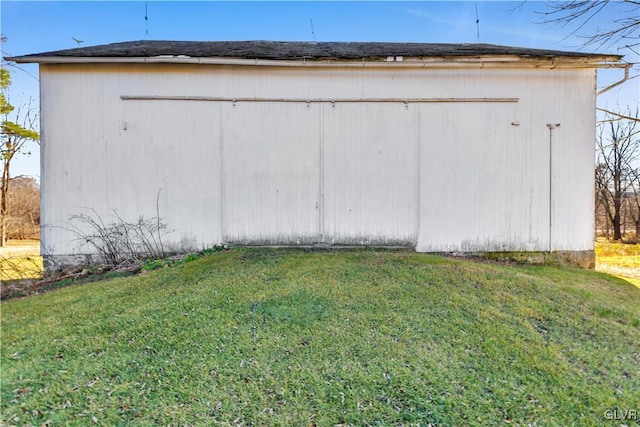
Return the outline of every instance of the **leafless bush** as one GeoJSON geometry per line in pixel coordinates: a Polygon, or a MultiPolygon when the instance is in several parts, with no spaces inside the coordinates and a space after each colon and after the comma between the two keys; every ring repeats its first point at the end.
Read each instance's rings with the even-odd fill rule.
{"type": "Polygon", "coordinates": [[[146,218],[140,215],[135,221],[126,221],[114,211],[114,221],[106,224],[103,219],[93,208],[90,214],[83,213],[71,216],[69,224],[66,228],[74,233],[81,247],[91,246],[106,264],[114,267],[129,261],[138,261],[148,258],[162,258],[167,256],[162,240],[163,236],[169,233],[167,226],[159,217],[146,218]]]}
{"type": "Polygon", "coordinates": [[[8,191],[8,205],[9,209],[8,226],[7,234],[9,239],[39,239],[39,221],[40,217],[39,196],[39,184],[34,178],[26,176],[11,178],[11,186],[8,191]]]}

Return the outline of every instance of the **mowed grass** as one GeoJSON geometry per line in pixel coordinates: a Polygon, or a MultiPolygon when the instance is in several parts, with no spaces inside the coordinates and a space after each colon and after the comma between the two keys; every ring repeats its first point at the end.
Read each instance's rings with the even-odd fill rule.
{"type": "Polygon", "coordinates": [[[640,410],[640,290],[625,281],[596,272],[536,266],[518,267],[443,258],[405,251],[317,251],[262,249],[236,249],[138,276],[85,284],[2,304],[1,399],[2,421],[5,425],[209,425],[331,426],[336,425],[620,425],[623,421],[606,419],[607,410],[640,410]]]}
{"type": "Polygon", "coordinates": [[[598,240],[595,245],[596,255],[596,269],[625,279],[639,287],[640,287],[640,244],[631,244],[615,242],[611,242],[604,240],[598,240]]]}

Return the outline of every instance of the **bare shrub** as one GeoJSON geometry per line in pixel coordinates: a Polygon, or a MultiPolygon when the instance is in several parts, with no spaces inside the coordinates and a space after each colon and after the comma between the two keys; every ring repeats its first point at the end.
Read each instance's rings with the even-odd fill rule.
{"type": "Polygon", "coordinates": [[[85,246],[91,246],[107,265],[114,267],[126,262],[139,261],[149,258],[163,258],[167,256],[162,240],[163,236],[171,232],[159,217],[146,218],[140,215],[135,221],[126,221],[114,211],[114,221],[106,224],[102,217],[92,208],[90,214],[83,213],[71,216],[67,229],[73,232],[76,236],[81,248],[85,246]]]}

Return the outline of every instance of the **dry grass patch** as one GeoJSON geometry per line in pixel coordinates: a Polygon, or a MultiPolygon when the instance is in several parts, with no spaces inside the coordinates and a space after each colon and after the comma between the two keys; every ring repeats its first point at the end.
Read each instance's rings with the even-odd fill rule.
{"type": "Polygon", "coordinates": [[[596,270],[617,276],[627,280],[640,288],[640,244],[633,244],[614,242],[603,240],[596,241],[596,270]]]}
{"type": "Polygon", "coordinates": [[[9,240],[7,246],[0,248],[0,283],[11,281],[30,279],[36,279],[42,277],[43,269],[43,260],[40,254],[40,244],[38,240],[9,240]]]}

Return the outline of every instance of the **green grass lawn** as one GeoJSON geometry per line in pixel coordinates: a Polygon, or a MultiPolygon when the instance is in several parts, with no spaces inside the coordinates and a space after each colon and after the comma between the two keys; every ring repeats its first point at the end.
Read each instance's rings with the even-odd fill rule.
{"type": "Polygon", "coordinates": [[[340,425],[608,425],[633,424],[638,421],[607,420],[606,411],[640,410],[640,289],[626,282],[597,272],[536,266],[507,266],[423,255],[405,251],[318,251],[259,249],[233,249],[181,265],[131,277],[86,284],[2,303],[1,384],[2,424],[6,425],[231,425],[333,426],[340,425]]]}

